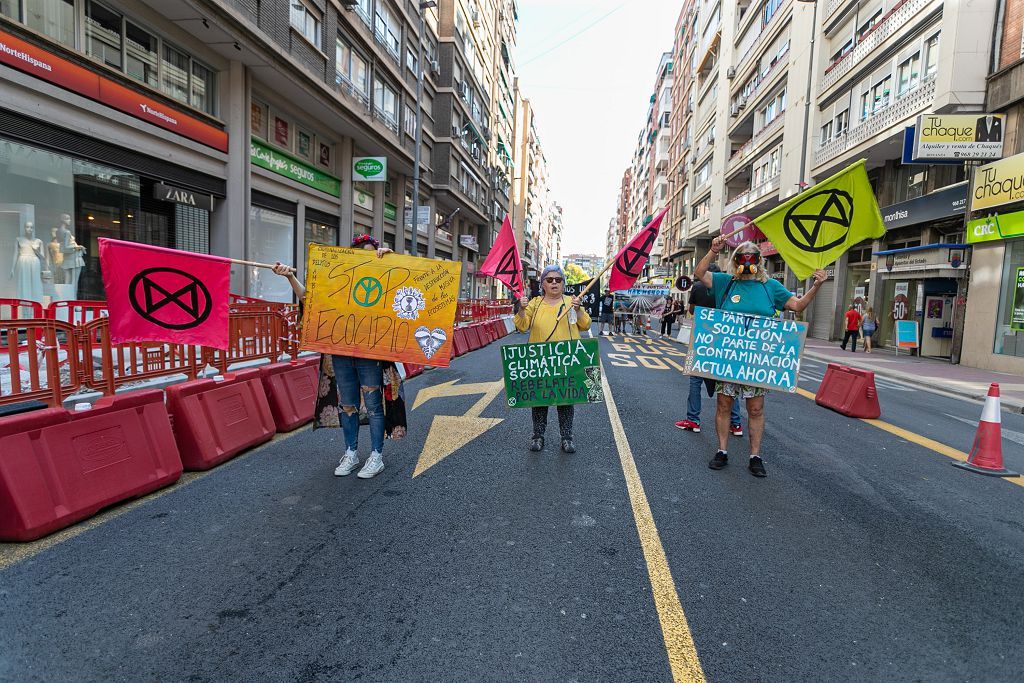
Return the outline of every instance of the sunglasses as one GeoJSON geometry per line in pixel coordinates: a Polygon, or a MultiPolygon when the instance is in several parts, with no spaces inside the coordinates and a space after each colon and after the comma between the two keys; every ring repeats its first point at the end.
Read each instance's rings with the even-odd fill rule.
{"type": "Polygon", "coordinates": [[[563,282],[563,278],[545,278],[544,282],[554,284],[559,284],[563,282]]]}

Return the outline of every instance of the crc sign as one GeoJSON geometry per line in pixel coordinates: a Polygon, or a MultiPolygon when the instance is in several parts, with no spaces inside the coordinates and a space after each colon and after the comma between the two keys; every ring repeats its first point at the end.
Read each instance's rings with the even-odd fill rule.
{"type": "Polygon", "coordinates": [[[1024,212],[1014,212],[1006,214],[990,216],[968,222],[967,241],[970,244],[1020,237],[1024,237],[1024,212]]]}

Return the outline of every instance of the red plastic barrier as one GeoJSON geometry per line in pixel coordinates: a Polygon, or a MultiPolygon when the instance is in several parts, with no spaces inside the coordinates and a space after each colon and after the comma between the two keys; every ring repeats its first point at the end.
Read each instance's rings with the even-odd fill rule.
{"type": "Polygon", "coordinates": [[[45,308],[44,317],[69,323],[73,325],[80,325],[108,316],[107,305],[105,301],[73,300],[52,302],[45,308]]]}
{"type": "Polygon", "coordinates": [[[287,432],[309,422],[313,419],[317,393],[320,355],[312,357],[264,366],[259,369],[262,383],[278,432],[287,432]]]}
{"type": "Polygon", "coordinates": [[[35,319],[40,319],[44,317],[44,311],[42,305],[38,302],[31,300],[26,300],[6,298],[0,298],[0,320],[35,319]]]}
{"type": "Polygon", "coordinates": [[[467,335],[467,328],[463,327],[455,328],[454,335],[453,351],[455,357],[461,356],[469,351],[469,343],[467,335]]]}
{"type": "Polygon", "coordinates": [[[410,379],[417,376],[422,375],[424,371],[424,366],[415,364],[405,363],[403,365],[405,373],[405,378],[410,379]]]}
{"type": "Polygon", "coordinates": [[[263,389],[258,368],[223,375],[224,380],[202,379],[171,386],[166,389],[168,411],[173,419],[175,435],[185,470],[207,470],[231,458],[247,449],[271,439],[276,431],[276,425],[263,389]]]}
{"type": "Polygon", "coordinates": [[[493,331],[490,327],[489,323],[485,322],[481,322],[476,325],[481,338],[482,345],[485,346],[495,341],[493,331]]]}
{"type": "Polygon", "coordinates": [[[469,345],[467,350],[471,351],[476,350],[482,347],[484,343],[481,337],[479,328],[475,324],[466,328],[466,334],[469,345]]]}
{"type": "Polygon", "coordinates": [[[503,321],[499,319],[500,320],[494,320],[489,323],[493,331],[496,340],[499,340],[506,336],[507,332],[503,321]]]}
{"type": "Polygon", "coordinates": [[[880,417],[880,407],[874,380],[874,373],[870,371],[829,363],[824,377],[819,387],[815,400],[817,404],[850,417],[873,419],[880,417]]]}
{"type": "Polygon", "coordinates": [[[175,482],[181,476],[182,466],[160,390],[145,390],[99,399],[90,410],[73,412],[58,407],[7,417],[0,424],[0,540],[32,541],[93,515],[107,506],[154,491],[175,482]]]}

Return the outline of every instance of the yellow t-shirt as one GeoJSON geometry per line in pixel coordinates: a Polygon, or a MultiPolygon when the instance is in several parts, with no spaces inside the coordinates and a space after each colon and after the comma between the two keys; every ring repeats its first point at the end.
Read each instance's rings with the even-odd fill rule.
{"type": "MultiPolygon", "coordinates": [[[[533,298],[526,307],[525,312],[515,316],[514,320],[517,328],[521,332],[530,331],[529,342],[562,341],[580,338],[580,331],[589,329],[592,323],[591,317],[583,307],[576,311],[577,319],[574,325],[569,323],[569,313],[555,324],[560,312],[564,311],[563,306],[545,304],[542,295],[533,298]]],[[[564,308],[571,308],[571,297],[562,296],[564,308]]]]}

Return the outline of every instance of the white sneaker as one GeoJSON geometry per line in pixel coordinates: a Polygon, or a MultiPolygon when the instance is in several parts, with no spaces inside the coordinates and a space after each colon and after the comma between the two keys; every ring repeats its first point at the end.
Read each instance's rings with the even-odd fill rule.
{"type": "Polygon", "coordinates": [[[364,465],[357,474],[358,478],[368,479],[374,477],[384,469],[384,465],[381,453],[373,451],[368,459],[366,460],[364,465]]]}
{"type": "Polygon", "coordinates": [[[336,468],[334,472],[334,476],[347,476],[358,466],[359,462],[357,452],[351,449],[348,449],[336,468]]]}

